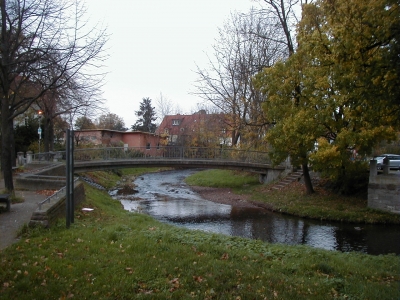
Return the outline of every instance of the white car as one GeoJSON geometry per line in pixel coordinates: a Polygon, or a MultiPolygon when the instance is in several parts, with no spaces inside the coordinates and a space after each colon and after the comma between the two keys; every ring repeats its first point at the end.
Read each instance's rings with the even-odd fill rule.
{"type": "Polygon", "coordinates": [[[377,160],[377,168],[378,170],[382,170],[383,168],[383,161],[386,156],[390,161],[390,169],[395,169],[400,170],[400,155],[394,154],[383,154],[373,158],[376,160],[377,160]]]}

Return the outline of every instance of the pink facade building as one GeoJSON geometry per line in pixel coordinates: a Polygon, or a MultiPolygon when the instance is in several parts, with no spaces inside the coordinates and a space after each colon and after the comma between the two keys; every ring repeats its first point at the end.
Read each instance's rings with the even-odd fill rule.
{"type": "Polygon", "coordinates": [[[203,110],[191,115],[166,115],[155,133],[151,133],[138,131],[121,131],[105,129],[96,129],[78,130],[74,131],[76,145],[87,145],[113,147],[128,147],[152,149],[162,146],[214,146],[221,145],[232,146],[232,133],[226,115],[222,114],[208,114],[203,110]]]}
{"type": "Polygon", "coordinates": [[[77,145],[84,145],[82,144],[98,146],[100,145],[105,146],[113,146],[143,148],[151,148],[158,147],[161,143],[161,137],[153,133],[144,132],[138,131],[120,131],[104,129],[89,129],[87,130],[75,130],[74,133],[75,137],[75,141],[77,145]]]}

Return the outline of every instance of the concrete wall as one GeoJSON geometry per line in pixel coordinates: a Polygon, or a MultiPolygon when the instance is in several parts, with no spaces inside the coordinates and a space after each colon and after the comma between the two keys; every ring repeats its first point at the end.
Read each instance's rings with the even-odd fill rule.
{"type": "Polygon", "coordinates": [[[43,169],[39,172],[32,174],[25,175],[23,173],[15,178],[15,187],[18,189],[36,190],[47,189],[60,189],[66,185],[66,174],[65,165],[54,165],[55,164],[43,169]]]}
{"type": "Polygon", "coordinates": [[[370,164],[370,173],[368,191],[368,207],[398,214],[400,214],[400,174],[398,171],[390,172],[384,170],[384,172],[378,174],[376,167],[376,160],[372,160],[370,164]]]}
{"type": "MultiPolygon", "coordinates": [[[[65,216],[66,212],[66,197],[64,196],[59,199],[53,199],[48,203],[43,204],[40,210],[38,209],[33,213],[30,221],[29,226],[35,226],[39,225],[47,228],[55,224],[57,220],[61,217],[65,216]]],[[[84,184],[78,181],[75,185],[74,192],[74,206],[77,207],[77,205],[85,200],[85,195],[84,184]]]]}
{"type": "Polygon", "coordinates": [[[290,173],[288,170],[273,169],[269,169],[266,174],[259,174],[259,182],[263,184],[267,184],[272,182],[283,177],[284,177],[290,173]]]}
{"type": "Polygon", "coordinates": [[[15,183],[15,188],[19,189],[32,190],[37,190],[54,189],[58,190],[66,185],[66,178],[64,177],[50,176],[39,176],[31,175],[33,176],[20,177],[16,178],[15,183]]]}

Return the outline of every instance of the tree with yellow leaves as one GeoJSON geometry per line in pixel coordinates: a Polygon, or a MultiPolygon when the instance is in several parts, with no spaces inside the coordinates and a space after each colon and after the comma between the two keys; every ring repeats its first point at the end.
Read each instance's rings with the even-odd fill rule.
{"type": "MultiPolygon", "coordinates": [[[[298,49],[287,61],[278,63],[272,68],[264,70],[256,78],[257,85],[266,95],[264,110],[267,117],[275,121],[276,125],[268,132],[267,139],[273,147],[273,156],[276,162],[282,160],[289,155],[294,163],[302,165],[306,175],[310,162],[315,170],[321,171],[337,183],[339,190],[346,192],[350,189],[349,175],[354,167],[351,160],[355,150],[361,157],[370,154],[374,146],[385,140],[394,140],[399,129],[400,111],[400,59],[398,55],[400,44],[400,13],[397,1],[387,0],[337,0],[327,1],[321,0],[303,6],[303,16],[298,28],[298,49]],[[347,183],[347,190],[339,189],[347,183]]],[[[312,192],[312,186],[307,186],[308,192],[312,192]]]]}

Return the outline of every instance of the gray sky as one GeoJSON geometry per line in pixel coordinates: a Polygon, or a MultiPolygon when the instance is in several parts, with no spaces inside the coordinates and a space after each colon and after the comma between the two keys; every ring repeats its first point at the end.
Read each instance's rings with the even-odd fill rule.
{"type": "Polygon", "coordinates": [[[190,113],[202,100],[190,94],[194,90],[193,85],[198,76],[193,72],[198,64],[202,69],[207,67],[207,53],[212,54],[211,47],[217,37],[217,30],[228,18],[231,12],[237,11],[248,12],[251,6],[259,5],[252,0],[204,0],[200,1],[186,0],[86,0],[88,15],[93,22],[101,22],[107,29],[107,33],[111,35],[107,46],[110,57],[106,63],[108,72],[105,85],[103,89],[107,108],[124,119],[126,127],[130,127],[136,120],[135,113],[139,108],[139,104],[145,96],[151,98],[154,107],[161,93],[180,107],[183,113],[190,113]]]}

